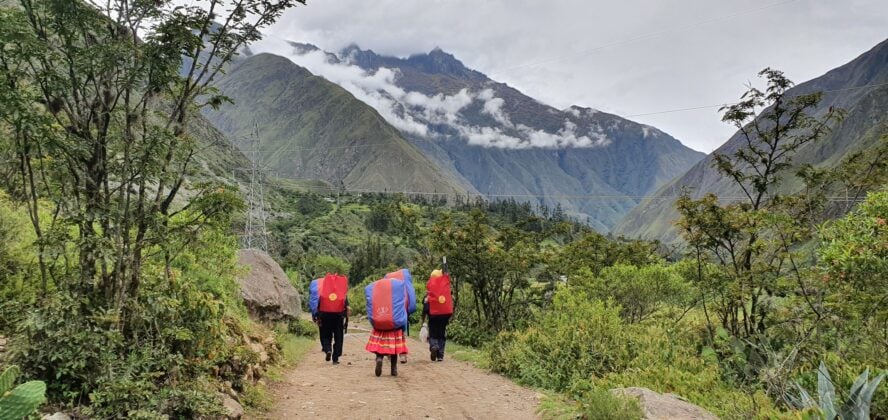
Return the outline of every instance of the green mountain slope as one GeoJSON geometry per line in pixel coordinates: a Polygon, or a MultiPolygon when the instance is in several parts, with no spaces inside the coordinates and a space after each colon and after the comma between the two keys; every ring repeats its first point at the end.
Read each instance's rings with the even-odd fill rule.
{"type": "Polygon", "coordinates": [[[259,127],[261,142],[258,158],[263,166],[281,177],[295,179],[320,179],[335,186],[343,185],[350,190],[425,191],[453,194],[466,192],[466,187],[449,177],[406,140],[375,111],[343,89],[279,56],[260,54],[239,61],[216,84],[220,91],[234,100],[234,104],[228,104],[215,111],[205,110],[206,117],[250,156],[253,147],[248,140],[254,120],[259,127]]]}
{"type": "Polygon", "coordinates": [[[395,88],[369,83],[360,86],[368,96],[375,98],[377,109],[392,107],[393,112],[382,112],[386,117],[413,123],[399,125],[396,120],[391,121],[414,144],[455,178],[464,180],[481,193],[494,197],[511,197],[549,206],[559,205],[570,215],[602,231],[607,231],[644,196],[689,168],[706,155],[687,148],[665,132],[611,114],[576,106],[560,110],[544,104],[507,85],[467,67],[452,55],[439,49],[405,58],[384,56],[351,45],[337,54],[324,53],[317,46],[294,43],[293,59],[298,63],[317,66],[317,53],[325,54],[328,64],[318,68],[330,71],[331,80],[338,78],[336,72],[345,66],[357,66],[369,75],[393,75],[389,81],[395,88]],[[410,130],[415,125],[423,126],[423,130],[410,130]]]}
{"type": "MultiPolygon", "coordinates": [[[[873,146],[882,134],[888,132],[888,39],[854,60],[815,79],[798,85],[789,91],[790,95],[811,93],[817,91],[826,91],[817,113],[824,113],[831,107],[839,107],[848,111],[848,115],[842,123],[824,139],[819,142],[806,145],[798,151],[795,160],[796,164],[810,164],[820,167],[831,167],[840,162],[847,154],[873,146]]],[[[711,155],[697,164],[683,175],[662,187],[656,194],[657,198],[645,201],[628,213],[616,228],[615,233],[631,237],[662,240],[666,242],[674,242],[679,239],[672,223],[679,218],[674,206],[675,196],[684,188],[690,188],[696,198],[710,192],[723,196],[737,196],[739,192],[728,179],[721,176],[712,166],[711,155]]],[[[715,152],[727,154],[742,146],[743,140],[736,134],[715,152]]],[[[785,191],[792,191],[800,186],[799,181],[787,176],[781,187],[785,191]]]]}

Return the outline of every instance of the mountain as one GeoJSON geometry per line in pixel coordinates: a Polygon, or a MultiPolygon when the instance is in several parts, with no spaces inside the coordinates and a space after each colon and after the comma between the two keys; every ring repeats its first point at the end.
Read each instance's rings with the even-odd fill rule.
{"type": "Polygon", "coordinates": [[[352,45],[334,54],[309,44],[290,43],[289,59],[342,86],[373,107],[452,178],[489,197],[512,197],[550,206],[560,205],[566,213],[602,231],[607,231],[638,202],[638,197],[652,193],[664,183],[685,171],[705,156],[684,146],[677,140],[656,128],[633,122],[615,115],[577,106],[560,110],[544,104],[503,83],[496,82],[480,72],[468,68],[452,55],[437,48],[428,53],[402,58],[384,56],[352,45]]]}
{"type": "MultiPolygon", "coordinates": [[[[819,77],[794,87],[786,93],[791,96],[823,91],[824,95],[815,115],[823,115],[831,106],[845,109],[848,113],[845,119],[827,136],[819,142],[810,143],[799,149],[794,160],[796,164],[810,164],[820,167],[832,167],[850,153],[866,149],[873,146],[883,134],[888,133],[888,39],[847,64],[834,69],[819,77]]],[[[711,192],[721,196],[735,196],[740,193],[730,180],[720,175],[712,166],[713,158],[709,156],[682,175],[659,189],[655,198],[645,201],[631,211],[615,229],[615,233],[626,236],[675,242],[678,238],[672,222],[678,219],[673,197],[683,188],[690,188],[694,196],[698,197],[711,192]]],[[[738,132],[713,153],[729,154],[742,146],[744,141],[738,132]]],[[[788,174],[780,187],[785,191],[792,191],[801,185],[788,174]]]]}
{"type": "Polygon", "coordinates": [[[449,177],[412,145],[378,113],[345,90],[282,57],[269,54],[257,54],[238,60],[214,85],[235,103],[221,106],[218,110],[205,110],[204,115],[250,157],[253,147],[249,140],[254,121],[260,130],[259,160],[264,167],[273,171],[280,177],[295,179],[319,179],[337,187],[341,185],[350,190],[423,191],[452,194],[467,192],[467,187],[449,177]]]}

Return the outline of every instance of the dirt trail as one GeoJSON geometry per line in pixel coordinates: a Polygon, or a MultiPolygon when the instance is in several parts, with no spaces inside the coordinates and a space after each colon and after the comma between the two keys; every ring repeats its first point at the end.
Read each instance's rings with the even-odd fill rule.
{"type": "Polygon", "coordinates": [[[389,362],[386,358],[382,377],[374,376],[374,356],[363,349],[369,334],[366,328],[352,327],[344,342],[344,353],[337,367],[325,362],[319,349],[308,353],[299,364],[285,375],[284,380],[272,387],[276,407],[262,418],[279,419],[300,418],[365,419],[534,419],[538,400],[537,393],[519,386],[500,376],[486,372],[450,357],[444,362],[429,361],[428,346],[412,338],[408,340],[410,353],[408,364],[399,364],[397,377],[389,376],[389,362]]]}

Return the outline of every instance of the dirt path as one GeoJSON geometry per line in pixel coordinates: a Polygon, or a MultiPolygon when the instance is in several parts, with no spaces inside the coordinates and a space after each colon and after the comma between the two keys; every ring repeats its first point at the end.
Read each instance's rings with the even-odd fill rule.
{"type": "Polygon", "coordinates": [[[427,345],[413,339],[409,340],[410,356],[407,364],[399,364],[398,377],[389,376],[389,361],[385,362],[382,377],[374,376],[374,356],[363,349],[368,337],[366,327],[358,330],[353,326],[345,339],[344,353],[337,367],[325,362],[321,351],[312,351],[272,389],[276,401],[275,408],[264,417],[272,419],[306,418],[353,419],[534,419],[539,396],[534,392],[521,387],[500,376],[486,372],[451,358],[443,362],[429,361],[427,345]]]}

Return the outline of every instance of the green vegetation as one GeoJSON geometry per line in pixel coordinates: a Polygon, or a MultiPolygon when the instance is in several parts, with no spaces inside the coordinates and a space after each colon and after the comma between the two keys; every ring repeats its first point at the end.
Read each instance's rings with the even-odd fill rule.
{"type": "MultiPolygon", "coordinates": [[[[611,388],[637,386],[678,394],[725,418],[774,417],[791,416],[794,409],[785,392],[795,381],[808,385],[822,359],[838,373],[833,380],[847,390],[859,371],[884,369],[883,341],[884,309],[885,288],[878,283],[885,273],[880,244],[888,192],[873,193],[857,210],[838,220],[820,225],[812,223],[805,247],[769,241],[785,260],[781,270],[769,269],[765,261],[755,263],[755,269],[770,273],[776,291],[764,301],[764,335],[720,323],[723,286],[735,275],[710,254],[693,252],[680,261],[668,262],[658,251],[657,243],[609,239],[571,221],[553,217],[554,212],[514,202],[464,202],[448,205],[419,197],[369,195],[340,197],[338,206],[324,201],[320,195],[293,192],[282,206],[283,215],[273,224],[278,250],[291,269],[301,270],[312,266],[318,255],[331,255],[360,268],[363,278],[353,278],[348,298],[355,314],[364,313],[363,287],[398,266],[411,266],[421,290],[424,277],[446,255],[451,268],[458,304],[448,335],[461,345],[449,346],[451,357],[500,372],[525,384],[557,393],[543,408],[544,415],[556,417],[570,413],[594,417],[605,410],[633,409],[607,392],[611,388]],[[302,215],[294,202],[314,201],[310,216],[302,215]],[[804,292],[817,297],[819,316],[805,302],[804,292]],[[798,252],[816,253],[817,259],[799,257],[798,252]],[[848,282],[823,282],[824,276],[848,282]]],[[[875,391],[873,414],[881,413],[888,396],[884,388],[875,391]]],[[[761,224],[758,231],[768,238],[773,227],[761,224]]],[[[773,207],[778,215],[792,206],[773,207]]],[[[737,306],[739,325],[743,323],[742,309],[737,306]]],[[[308,279],[321,273],[308,272],[303,275],[308,279]]],[[[774,215],[766,221],[784,221],[774,215]]]]}
{"type": "MultiPolygon", "coordinates": [[[[792,179],[804,188],[788,192],[780,187],[796,168],[795,157],[832,135],[840,110],[817,114],[822,94],[789,95],[790,82],[779,72],[767,69],[768,90],[750,92],[724,116],[746,136],[746,145],[714,158],[716,169],[743,194],[743,200],[723,201],[714,195],[680,199],[678,226],[689,246],[681,259],[661,254],[660,244],[602,236],[568,217],[564,209],[509,201],[492,202],[382,194],[338,195],[335,187],[322,193],[300,190],[311,185],[280,181],[270,187],[272,252],[304,294],[309,281],[329,271],[350,274],[349,302],[356,316],[364,312],[363,286],[399,267],[411,268],[421,297],[425,278],[446,255],[452,275],[456,312],[448,332],[455,343],[450,354],[547,392],[544,415],[629,418],[640,416],[638,405],[608,392],[613,388],[635,386],[676,393],[726,419],[842,413],[851,418],[888,417],[888,390],[881,385],[888,346],[888,192],[884,188],[886,164],[855,153],[832,168],[802,167],[792,179]],[[838,187],[867,198],[855,209],[835,209],[825,198],[838,187]],[[818,399],[804,392],[817,384],[818,399]]],[[[0,409],[29,414],[46,398],[52,404],[98,418],[216,417],[224,415],[218,393],[233,394],[250,409],[265,409],[271,403],[262,378],[281,376],[268,363],[292,364],[315,344],[316,327],[298,318],[271,330],[248,319],[238,295],[235,227],[243,207],[234,180],[220,175],[239,158],[193,137],[213,130],[192,126],[203,103],[217,105],[226,100],[207,86],[240,46],[258,36],[258,28],[272,23],[292,2],[248,1],[252,7],[230,9],[227,1],[216,3],[236,16],[224,25],[200,8],[165,9],[165,2],[145,2],[110,13],[68,0],[22,0],[20,8],[0,8],[0,159],[9,162],[0,181],[0,333],[10,340],[1,362],[17,365],[31,382],[12,388],[18,367],[0,375],[0,409]],[[217,161],[194,167],[204,146],[217,161]],[[151,26],[146,39],[135,38],[133,27],[151,26]]],[[[876,158],[888,155],[887,141],[876,146],[876,158]]]]}
{"type": "Polygon", "coordinates": [[[870,409],[874,392],[886,375],[884,373],[869,381],[869,370],[864,371],[856,380],[847,394],[847,400],[838,407],[834,384],[825,365],[822,362],[818,370],[817,393],[819,402],[813,398],[802,386],[797,384],[799,394],[796,399],[791,400],[792,404],[801,409],[812,409],[819,410],[825,418],[858,419],[865,420],[870,418],[870,409]]]}
{"type": "MultiPolygon", "coordinates": [[[[0,6],[0,159],[4,164],[0,200],[0,334],[11,339],[3,361],[18,364],[24,376],[44,381],[48,399],[54,406],[81,406],[80,413],[95,418],[213,417],[223,414],[218,394],[226,383],[242,393],[262,371],[260,354],[274,358],[273,348],[264,346],[266,331],[249,320],[236,293],[235,238],[229,228],[243,206],[226,168],[243,161],[217,142],[218,133],[196,115],[203,106],[216,106],[225,101],[209,85],[242,46],[259,38],[259,30],[271,24],[297,1],[210,0],[211,13],[199,7],[177,7],[169,2],[21,0],[16,6],[0,6]]],[[[14,389],[10,398],[21,397],[14,389]]]]}
{"type": "Polygon", "coordinates": [[[41,381],[30,381],[13,387],[20,372],[18,366],[9,366],[0,376],[0,418],[18,419],[26,417],[34,413],[37,409],[46,399],[45,393],[46,389],[45,383],[41,381]]]}
{"type": "Polygon", "coordinates": [[[386,191],[434,191],[451,194],[465,193],[467,189],[442,171],[370,106],[360,101],[343,88],[295,64],[286,58],[269,54],[257,54],[237,61],[214,84],[220,92],[233,100],[215,109],[205,109],[203,114],[244,150],[251,150],[254,145],[238,140],[248,138],[255,122],[262,126],[260,158],[264,165],[288,178],[322,180],[335,189],[386,191]],[[335,149],[335,158],[329,153],[335,149]]]}

